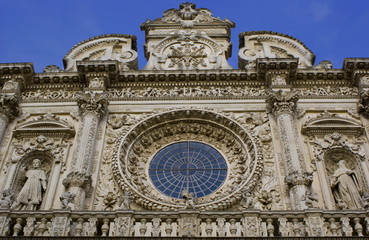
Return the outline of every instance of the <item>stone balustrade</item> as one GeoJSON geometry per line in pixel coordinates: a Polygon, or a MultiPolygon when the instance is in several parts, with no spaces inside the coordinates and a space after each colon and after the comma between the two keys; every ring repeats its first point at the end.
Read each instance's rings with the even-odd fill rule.
{"type": "Polygon", "coordinates": [[[339,236],[369,236],[369,216],[367,211],[343,211],[339,213],[332,211],[309,210],[289,212],[283,211],[263,211],[213,212],[201,213],[197,211],[160,212],[112,211],[99,211],[81,212],[60,210],[54,211],[10,211],[2,210],[0,214],[0,228],[1,236],[94,236],[159,237],[271,237],[275,236],[290,237],[299,237],[306,236],[313,237],[326,236],[330,237],[339,236]]]}

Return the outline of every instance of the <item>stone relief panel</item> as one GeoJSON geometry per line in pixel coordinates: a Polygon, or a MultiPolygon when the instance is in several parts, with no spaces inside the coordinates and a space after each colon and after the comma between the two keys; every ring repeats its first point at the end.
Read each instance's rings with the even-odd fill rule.
{"type": "Polygon", "coordinates": [[[184,30],[178,30],[155,45],[148,48],[148,52],[151,54],[147,64],[144,68],[144,70],[194,70],[217,69],[233,69],[228,63],[226,59],[226,52],[229,46],[229,43],[224,42],[220,44],[212,39],[203,32],[195,30],[186,29],[184,30]]]}
{"type": "Polygon", "coordinates": [[[113,162],[112,158],[115,149],[116,141],[121,135],[125,135],[132,126],[138,122],[140,118],[144,117],[146,115],[134,114],[113,114],[108,117],[108,121],[106,133],[106,139],[99,178],[96,188],[96,193],[94,201],[94,209],[99,210],[104,210],[127,209],[136,208],[139,206],[131,206],[131,198],[128,192],[122,192],[114,178],[111,166],[113,162]]]}
{"type": "Polygon", "coordinates": [[[239,209],[279,210],[283,208],[281,198],[284,196],[281,196],[282,191],[278,182],[276,168],[275,156],[271,133],[271,129],[268,116],[266,113],[259,113],[256,112],[252,113],[248,113],[238,114],[235,116],[236,120],[249,130],[251,135],[258,141],[259,141],[264,158],[264,166],[260,181],[253,192],[246,188],[243,191],[243,195],[239,209]]]}
{"type": "Polygon", "coordinates": [[[132,35],[116,34],[108,34],[94,37],[86,40],[78,44],[71,49],[66,55],[63,60],[65,69],[68,71],[77,71],[76,63],[77,61],[96,60],[116,60],[119,64],[120,71],[137,70],[138,68],[138,64],[136,48],[136,37],[132,35]]]}
{"type": "Polygon", "coordinates": [[[308,68],[312,67],[314,62],[315,56],[303,43],[296,39],[292,37],[287,35],[274,32],[264,31],[260,31],[258,32],[245,32],[240,34],[240,49],[238,54],[239,62],[239,67],[249,69],[255,68],[256,64],[256,59],[261,58],[299,58],[299,68],[308,68]]]}
{"type": "Polygon", "coordinates": [[[253,141],[244,129],[240,129],[235,132],[224,127],[227,126],[231,129],[239,127],[235,122],[231,122],[226,125],[227,119],[220,116],[215,120],[224,122],[219,125],[213,122],[209,122],[203,119],[216,117],[213,113],[207,111],[193,110],[180,110],[157,115],[147,119],[139,124],[126,135],[119,138],[119,143],[116,147],[116,152],[113,157],[113,174],[123,191],[129,193],[135,203],[147,209],[179,209],[184,208],[187,204],[185,200],[171,198],[162,194],[156,190],[148,178],[146,170],[150,159],[161,147],[177,141],[188,140],[193,140],[210,144],[215,147],[225,155],[229,163],[229,176],[226,182],[214,193],[204,197],[196,199],[194,204],[194,208],[203,209],[225,209],[241,200],[241,189],[247,184],[251,191],[257,183],[262,170],[262,154],[256,149],[259,149],[258,144],[253,141]],[[162,123],[160,119],[167,119],[162,123]],[[152,128],[147,127],[154,124],[152,128]]]}

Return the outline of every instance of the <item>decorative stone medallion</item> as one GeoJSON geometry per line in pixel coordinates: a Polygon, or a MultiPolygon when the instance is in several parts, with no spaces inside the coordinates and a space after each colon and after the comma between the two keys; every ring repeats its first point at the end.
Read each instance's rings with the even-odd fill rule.
{"type": "Polygon", "coordinates": [[[181,199],[179,192],[175,195],[167,194],[155,184],[155,180],[149,177],[150,164],[166,146],[186,142],[191,142],[214,148],[224,159],[226,165],[222,165],[222,169],[227,169],[224,182],[222,180],[218,187],[203,194],[195,194],[194,203],[189,205],[193,208],[203,210],[218,210],[227,209],[241,199],[241,190],[246,187],[251,190],[259,180],[263,166],[263,158],[256,143],[245,129],[230,119],[217,113],[203,110],[192,110],[176,110],[152,116],[139,123],[126,134],[118,139],[115,155],[113,157],[113,172],[119,185],[123,188],[123,191],[130,193],[136,203],[147,209],[154,210],[175,210],[187,208],[189,204],[185,198],[181,199]]]}

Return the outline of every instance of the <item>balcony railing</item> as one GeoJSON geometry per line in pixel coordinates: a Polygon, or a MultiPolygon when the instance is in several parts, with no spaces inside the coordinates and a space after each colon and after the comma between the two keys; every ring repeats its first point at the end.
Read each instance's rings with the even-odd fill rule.
{"type": "Polygon", "coordinates": [[[0,215],[0,236],[91,236],[159,237],[269,237],[278,236],[282,237],[353,236],[369,236],[369,212],[363,210],[351,211],[329,211],[317,210],[295,211],[256,211],[203,212],[187,210],[172,212],[122,211],[83,211],[79,212],[62,210],[46,211],[11,211],[1,210],[0,215]]]}

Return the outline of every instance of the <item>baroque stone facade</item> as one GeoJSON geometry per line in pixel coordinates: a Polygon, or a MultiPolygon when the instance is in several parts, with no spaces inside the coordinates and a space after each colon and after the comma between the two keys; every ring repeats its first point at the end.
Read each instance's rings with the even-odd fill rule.
{"type": "Polygon", "coordinates": [[[180,237],[238,237],[369,236],[369,143],[369,58],[345,58],[342,69],[333,69],[329,60],[314,65],[315,55],[300,41],[288,35],[264,31],[240,33],[239,69],[233,69],[227,62],[231,51],[230,30],[235,24],[229,20],[213,17],[211,11],[188,2],[164,12],[161,18],[144,22],[140,27],[146,33],[145,54],[148,61],[143,70],[138,70],[136,37],[131,35],[113,34],[93,37],[74,46],[64,57],[64,69],[48,65],[42,73],[35,73],[32,63],[0,63],[0,172],[0,236],[125,236],[180,237]]]}

